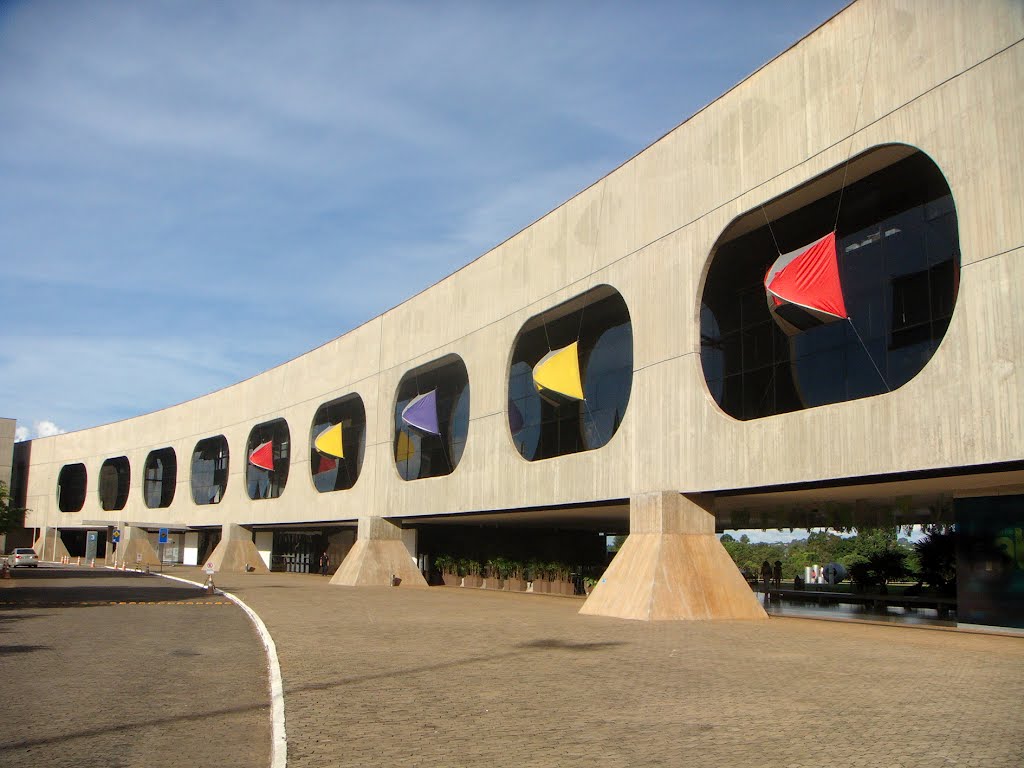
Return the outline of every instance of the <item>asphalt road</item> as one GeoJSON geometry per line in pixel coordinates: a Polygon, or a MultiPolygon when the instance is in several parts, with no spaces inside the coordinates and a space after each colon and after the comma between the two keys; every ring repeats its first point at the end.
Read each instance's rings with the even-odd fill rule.
{"type": "Polygon", "coordinates": [[[18,569],[11,580],[0,580],[0,689],[4,702],[0,725],[0,764],[7,766],[65,766],[114,768],[176,766],[268,766],[270,759],[270,719],[266,660],[262,644],[244,612],[223,597],[206,595],[199,589],[154,576],[83,568],[42,566],[37,569],[18,569]]]}

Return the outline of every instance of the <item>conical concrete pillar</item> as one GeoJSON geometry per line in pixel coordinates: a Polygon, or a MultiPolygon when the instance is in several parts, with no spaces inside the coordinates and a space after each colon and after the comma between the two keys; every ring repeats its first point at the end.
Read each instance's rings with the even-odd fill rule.
{"type": "Polygon", "coordinates": [[[145,529],[125,524],[121,526],[121,539],[116,548],[115,565],[125,565],[129,568],[140,566],[160,566],[160,559],[149,538],[148,533],[145,529]]]}
{"type": "Polygon", "coordinates": [[[401,578],[401,587],[428,587],[402,538],[402,528],[380,517],[359,518],[357,540],[331,580],[331,584],[353,586],[390,585],[394,576],[401,578]]]}
{"type": "Polygon", "coordinates": [[[638,495],[630,500],[630,534],[581,609],[579,613],[642,620],[764,620],[767,615],[731,558],[716,537],[714,516],[689,498],[675,492],[657,492],[638,495]]]}
{"type": "Polygon", "coordinates": [[[269,569],[266,565],[253,541],[252,534],[249,530],[240,525],[234,524],[223,524],[222,529],[222,537],[217,546],[205,562],[199,564],[204,566],[208,563],[212,563],[215,571],[219,573],[269,573],[269,569]]]}
{"type": "Polygon", "coordinates": [[[39,534],[33,544],[33,548],[36,552],[40,560],[50,562],[59,562],[62,557],[69,555],[69,553],[60,537],[58,529],[49,527],[39,529],[39,534]]]}

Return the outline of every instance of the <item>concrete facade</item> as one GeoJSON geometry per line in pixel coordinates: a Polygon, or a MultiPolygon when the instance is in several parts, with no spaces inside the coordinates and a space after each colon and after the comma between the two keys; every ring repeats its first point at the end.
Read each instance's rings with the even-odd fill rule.
{"type": "Polygon", "coordinates": [[[706,495],[716,517],[728,507],[714,495],[775,488],[917,472],[958,473],[959,479],[924,480],[922,489],[953,493],[1020,493],[1024,472],[986,470],[1024,460],[1024,319],[1015,290],[1024,283],[1024,92],[1024,6],[1012,0],[938,0],[928,3],[863,0],[855,3],[645,150],[521,232],[415,297],[325,345],[251,379],[185,403],[125,421],[33,441],[28,489],[29,527],[157,523],[181,527],[260,526],[383,517],[414,522],[417,517],[619,501],[659,491],[706,495]],[[749,421],[727,416],[710,396],[701,367],[699,317],[703,287],[716,241],[735,219],[832,170],[823,184],[839,185],[847,159],[886,144],[904,144],[926,153],[944,174],[956,205],[961,251],[959,293],[949,329],[933,358],[909,384],[887,394],[749,421]],[[632,320],[634,373],[630,401],[616,435],[601,449],[530,463],[512,444],[507,418],[508,358],[525,321],[599,285],[610,285],[624,297],[632,320]],[[407,370],[453,354],[466,364],[471,387],[469,436],[462,460],[451,475],[407,482],[396,472],[392,446],[395,391],[407,370]],[[320,404],[353,393],[359,394],[366,408],[366,451],[359,479],[351,490],[318,494],[309,476],[310,423],[320,404]],[[287,487],[277,500],[250,500],[245,489],[245,445],[251,427],[278,417],[289,422],[292,460],[287,487]],[[198,440],[224,434],[232,451],[226,493],[219,504],[194,505],[189,485],[189,459],[198,440]],[[142,496],[143,467],[150,451],[168,447],[178,455],[177,491],[169,508],[148,510],[142,496]],[[132,465],[131,493],[123,511],[103,512],[95,489],[103,460],[124,455],[132,465]],[[82,511],[60,513],[54,490],[62,465],[84,462],[89,484],[82,511]]]}

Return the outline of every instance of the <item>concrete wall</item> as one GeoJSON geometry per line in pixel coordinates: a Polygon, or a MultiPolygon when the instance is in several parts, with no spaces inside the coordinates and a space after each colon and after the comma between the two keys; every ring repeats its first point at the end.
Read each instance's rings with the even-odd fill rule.
{"type": "Polygon", "coordinates": [[[35,526],[111,519],[189,524],[292,522],[512,508],[625,497],[655,489],[705,491],[1022,459],[1024,322],[1017,295],[1024,282],[1024,92],[1024,5],[1014,0],[863,0],[854,4],[652,146],[522,232],[412,299],[336,340],[252,379],[195,400],[130,420],[33,442],[28,506],[35,526]],[[931,362],[910,384],[885,395],[742,423],[721,412],[706,389],[699,359],[699,307],[710,251],[730,221],[875,145],[901,142],[925,151],[943,170],[957,207],[962,255],[960,296],[946,336],[931,362]],[[622,293],[633,319],[635,372],[630,403],[615,438],[601,450],[531,463],[519,456],[508,433],[506,409],[508,360],[517,332],[528,318],[604,282],[622,293]],[[454,474],[404,483],[393,466],[391,417],[396,389],[405,371],[452,352],[463,358],[472,385],[467,449],[454,474]],[[309,475],[309,426],[318,405],[356,391],[366,406],[367,449],[360,479],[350,491],[318,494],[309,475]],[[245,444],[252,425],[277,417],[288,419],[293,443],[288,486],[278,500],[250,501],[245,494],[245,444]],[[220,505],[194,506],[188,484],[191,453],[198,439],[225,434],[231,450],[229,482],[220,505]],[[141,473],[149,450],[173,446],[179,465],[177,494],[169,510],[145,509],[141,473]],[[96,489],[101,462],[122,454],[132,462],[132,491],[124,512],[101,512],[96,489]],[[63,463],[84,461],[90,475],[86,506],[79,514],[61,514],[56,510],[55,484],[63,463]]]}
{"type": "Polygon", "coordinates": [[[0,418],[0,482],[3,482],[10,490],[12,468],[13,464],[13,451],[16,427],[16,420],[8,418],[0,418]]]}

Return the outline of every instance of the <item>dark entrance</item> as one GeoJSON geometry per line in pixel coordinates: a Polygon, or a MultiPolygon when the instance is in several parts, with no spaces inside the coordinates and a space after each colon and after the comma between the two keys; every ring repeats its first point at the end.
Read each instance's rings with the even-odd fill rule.
{"type": "Polygon", "coordinates": [[[271,565],[271,570],[298,573],[309,573],[314,572],[318,569],[320,556],[327,546],[327,538],[319,531],[313,532],[274,532],[271,565]]]}
{"type": "Polygon", "coordinates": [[[106,529],[95,531],[72,529],[61,529],[60,534],[62,542],[71,557],[106,559],[106,549],[107,533],[106,529]],[[92,545],[89,541],[89,535],[95,536],[95,554],[92,554],[92,545]]]}

